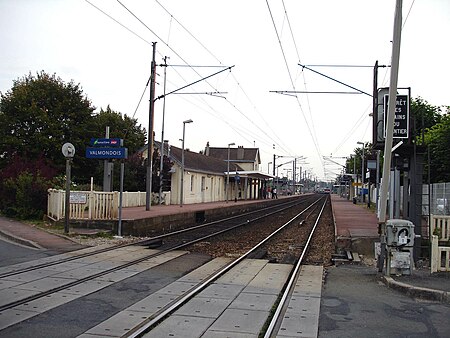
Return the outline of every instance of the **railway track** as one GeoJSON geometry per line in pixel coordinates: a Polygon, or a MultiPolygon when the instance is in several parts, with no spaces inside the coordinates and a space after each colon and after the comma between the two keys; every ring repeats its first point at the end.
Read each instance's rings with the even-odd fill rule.
{"type": "MultiPolygon", "coordinates": [[[[208,233],[213,234],[220,228],[225,232],[228,228],[242,226],[251,221],[256,221],[265,215],[274,214],[282,210],[285,210],[304,202],[296,200],[292,201],[290,201],[265,208],[262,210],[256,210],[206,223],[188,226],[176,231],[172,231],[149,238],[131,243],[117,245],[98,248],[93,247],[81,250],[74,253],[68,253],[50,257],[40,260],[42,263],[27,262],[0,268],[0,279],[6,277],[44,268],[89,257],[123,248],[142,245],[141,246],[149,245],[153,246],[157,243],[172,237],[181,236],[186,236],[191,239],[196,238],[197,234],[207,231],[208,233]]],[[[187,241],[186,237],[180,241],[187,241]]],[[[305,197],[308,199],[311,197],[305,197]]]]}
{"type": "MultiPolygon", "coordinates": [[[[231,261],[218,271],[205,278],[182,295],[151,315],[134,328],[128,328],[122,332],[121,337],[142,337],[186,336],[182,334],[185,329],[193,337],[197,336],[195,329],[189,325],[183,328],[183,323],[177,322],[177,316],[181,322],[195,322],[196,315],[190,317],[193,311],[207,317],[212,315],[205,312],[202,308],[209,309],[208,304],[214,297],[215,292],[220,294],[220,290],[211,291],[211,289],[223,287],[224,289],[233,285],[236,280],[241,281],[241,274],[247,274],[245,271],[247,267],[244,262],[250,255],[264,246],[269,246],[271,242],[296,221],[303,224],[309,217],[314,218],[315,223],[309,230],[309,235],[295,268],[287,282],[286,293],[278,306],[283,309],[293,290],[298,285],[292,281],[298,281],[302,263],[327,200],[321,200],[320,212],[314,211],[319,199],[297,214],[238,258],[231,261]],[[223,284],[217,283],[221,278],[224,282],[223,284]],[[238,267],[243,263],[245,267],[238,267]]],[[[115,322],[127,315],[127,309],[125,311],[94,328],[87,333],[96,334],[102,334],[115,322]]],[[[275,264],[275,273],[279,279],[276,283],[280,291],[285,283],[280,283],[284,274],[287,278],[291,270],[291,265],[275,264]]],[[[277,310],[269,327],[270,331],[269,336],[280,328],[274,324],[282,321],[282,315],[286,315],[286,311],[277,310]]],[[[234,336],[238,331],[211,330],[205,329],[205,336],[213,335],[234,336]]],[[[226,295],[231,297],[230,304],[236,299],[248,297],[253,292],[234,294],[226,295]]],[[[276,294],[266,294],[263,290],[262,295],[274,301],[278,298],[276,294]]],[[[238,309],[221,309],[221,313],[239,312],[238,309]]],[[[150,296],[143,304],[149,304],[154,297],[150,296]]],[[[239,318],[235,318],[228,323],[235,325],[239,318]]],[[[266,311],[269,314],[272,303],[267,304],[266,311]]],[[[137,308],[135,306],[128,310],[128,316],[137,308]]],[[[219,295],[216,300],[224,301],[224,295],[219,295]]],[[[251,318],[247,321],[258,322],[260,318],[251,318]]],[[[220,323],[220,314],[213,320],[220,323]]],[[[319,280],[317,287],[321,288],[321,272],[319,280]]],[[[261,263],[261,259],[254,265],[269,265],[261,263]]],[[[250,310],[246,315],[251,317],[252,314],[250,310]]],[[[274,275],[266,272],[266,277],[274,275]]],[[[262,322],[258,332],[263,329],[262,322]]],[[[250,285],[251,277],[247,277],[250,285]]],[[[196,323],[197,330],[200,324],[196,323]]],[[[260,271],[265,271],[263,266],[260,271]]],[[[262,312],[257,310],[258,315],[262,312]]]]}
{"type": "MultiPolygon", "coordinates": [[[[269,217],[275,217],[280,213],[290,213],[292,209],[306,203],[305,199],[269,211],[263,210],[229,218],[221,222],[217,221],[162,235],[137,243],[111,248],[105,248],[99,251],[87,252],[68,259],[46,262],[33,268],[29,267],[20,270],[4,272],[0,277],[0,283],[21,283],[18,279],[22,276],[25,280],[37,276],[36,281],[47,279],[52,279],[44,289],[36,292],[30,290],[32,281],[22,283],[22,293],[16,297],[10,294],[5,297],[0,297],[2,301],[0,309],[0,329],[7,327],[2,321],[2,314],[10,312],[33,303],[38,303],[40,299],[62,294],[67,290],[74,290],[90,283],[97,283],[91,291],[93,292],[102,288],[110,286],[112,282],[123,280],[162,263],[175,259],[185,254],[179,249],[201,247],[200,243],[207,241],[224,242],[223,236],[232,236],[233,232],[245,231],[240,229],[251,229],[251,225],[269,217]],[[147,245],[156,241],[162,241],[159,250],[146,249],[143,245],[147,245]],[[58,273],[46,275],[42,272],[39,279],[39,272],[52,270],[58,273]],[[78,265],[78,269],[71,269],[61,272],[64,266],[73,268],[78,265]],[[80,278],[75,276],[78,271],[87,275],[80,278]],[[110,257],[122,258],[116,261],[110,257]],[[28,284],[28,288],[23,288],[23,284],[28,284]]],[[[200,281],[192,282],[189,290],[184,290],[183,297],[176,297],[153,313],[145,316],[146,322],[150,327],[188,301],[187,294],[193,296],[239,264],[243,260],[262,247],[268,248],[270,239],[266,239],[258,244],[258,248],[250,250],[237,259],[223,258],[218,258],[221,263],[212,268],[205,268],[205,274],[200,281]]],[[[135,327],[126,329],[124,333],[128,336],[135,336],[144,333],[142,322],[135,327]]],[[[317,201],[300,213],[303,214],[311,213],[317,201]]],[[[277,236],[282,229],[273,233],[270,238],[277,236]]],[[[20,322],[21,318],[17,318],[10,325],[20,322]]],[[[290,223],[294,222],[300,216],[296,216],[290,223]]],[[[113,315],[110,320],[115,320],[113,315]]],[[[61,305],[57,301],[55,305],[61,305]]],[[[35,282],[35,286],[40,283],[35,282]]]]}

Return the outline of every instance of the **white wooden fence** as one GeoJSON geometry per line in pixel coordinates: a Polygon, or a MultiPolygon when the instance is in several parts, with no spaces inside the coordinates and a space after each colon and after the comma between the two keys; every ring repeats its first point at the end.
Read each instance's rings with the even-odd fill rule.
{"type": "Polygon", "coordinates": [[[431,272],[445,271],[450,272],[450,216],[438,215],[431,215],[431,244],[432,248],[431,253],[431,272]],[[447,242],[447,245],[444,246],[439,244],[439,242],[447,242]]]}
{"type": "MultiPolygon", "coordinates": [[[[70,195],[70,210],[69,218],[80,220],[113,220],[118,218],[119,192],[76,191],[72,191],[70,195]]],[[[48,201],[47,216],[51,219],[57,221],[65,217],[65,190],[48,189],[48,201]]],[[[142,206],[146,204],[145,192],[123,192],[122,207],[142,206]]]]}

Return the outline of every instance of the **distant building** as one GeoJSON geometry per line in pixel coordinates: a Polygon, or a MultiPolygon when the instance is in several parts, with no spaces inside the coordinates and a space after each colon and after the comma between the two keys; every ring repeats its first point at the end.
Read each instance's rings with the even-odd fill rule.
{"type": "MultiPolygon", "coordinates": [[[[259,172],[258,168],[260,164],[259,149],[255,148],[230,148],[230,170],[228,174],[228,148],[209,148],[208,144],[204,154],[184,150],[184,168],[183,187],[181,187],[182,155],[182,149],[171,145],[168,150],[169,159],[173,163],[171,173],[170,204],[180,204],[181,189],[183,188],[183,204],[223,201],[227,200],[226,187],[226,179],[230,178],[228,186],[228,200],[233,201],[237,199],[254,199],[263,198],[262,190],[266,188],[266,180],[273,176],[259,172]]],[[[143,147],[142,152],[143,157],[147,159],[147,148],[143,147]]],[[[159,149],[161,143],[155,141],[155,148],[159,149]]]]}

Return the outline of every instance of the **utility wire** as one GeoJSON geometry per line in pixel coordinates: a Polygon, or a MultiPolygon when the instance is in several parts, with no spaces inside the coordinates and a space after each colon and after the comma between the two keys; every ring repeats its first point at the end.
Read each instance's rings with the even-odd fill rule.
{"type": "MultiPolygon", "coordinates": [[[[283,7],[285,15],[287,21],[291,36],[297,56],[298,62],[301,63],[301,60],[298,48],[296,42],[291,24],[289,18],[287,10],[285,5],[285,1],[283,0],[282,1],[283,7]]],[[[314,121],[312,114],[311,106],[310,103],[309,96],[307,93],[306,98],[310,121],[311,121],[313,137],[316,141],[318,145],[318,143],[317,136],[315,128],[314,121]]],[[[305,90],[306,92],[307,90],[305,73],[301,72],[303,79],[303,83],[305,90]]]]}
{"type": "MultiPolygon", "coordinates": [[[[255,112],[259,115],[261,119],[265,124],[267,128],[271,131],[270,135],[274,135],[278,140],[278,141],[269,136],[272,140],[275,143],[282,149],[289,153],[286,146],[280,138],[276,135],[271,126],[264,118],[262,114],[259,111],[237,79],[233,72],[231,74],[237,85],[253,108],[255,112]]],[[[223,64],[221,60],[213,53],[181,23],[178,19],[174,17],[172,13],[166,8],[157,0],[155,1],[175,22],[179,24],[182,29],[190,36],[210,55],[220,64],[223,64]]],[[[249,119],[251,123],[261,130],[254,122],[253,120],[249,119]]],[[[241,114],[243,114],[241,110],[237,110],[241,114]]],[[[234,105],[233,108],[238,109],[234,105]]]]}
{"type": "MultiPolygon", "coordinates": [[[[292,77],[287,61],[286,55],[282,44],[280,38],[274,19],[268,0],[266,0],[267,7],[269,12],[278,41],[283,57],[284,61],[293,90],[295,90],[295,85],[293,81],[292,77]]],[[[317,153],[321,162],[322,163],[324,162],[323,161],[319,147],[317,141],[314,137],[311,128],[305,115],[303,109],[299,100],[297,96],[295,96],[298,105],[301,113],[307,126],[309,133],[311,137],[317,153]]]]}
{"type": "MultiPolygon", "coordinates": [[[[142,24],[153,34],[161,41],[177,56],[185,63],[188,65],[188,62],[185,60],[171,47],[160,37],[152,30],[128,8],[119,0],[116,1],[123,7],[134,17],[142,24]]],[[[259,129],[262,130],[260,127],[255,124],[253,120],[249,119],[244,113],[244,116],[255,126],[259,129]]],[[[242,114],[243,114],[241,110],[237,109],[236,105],[231,105],[236,109],[242,114]]],[[[219,91],[214,87],[207,81],[206,82],[216,91],[219,91]]],[[[170,14],[173,19],[178,23],[179,21],[173,17],[174,16],[170,14]]],[[[193,69],[195,73],[199,76],[201,76],[198,72],[193,69]]],[[[184,26],[181,25],[182,28],[185,29],[184,26]]],[[[192,36],[193,36],[190,32],[188,33],[192,36]]],[[[214,58],[217,58],[212,54],[214,58]]],[[[162,5],[158,3],[160,6],[162,5]]],[[[167,9],[166,12],[168,12],[167,9]]],[[[198,39],[195,40],[198,41],[198,39]]]]}
{"type": "Polygon", "coordinates": [[[97,6],[92,3],[88,0],[85,0],[86,2],[96,9],[109,18],[131,33],[146,43],[150,45],[152,45],[152,43],[148,41],[132,30],[120,22],[116,19],[111,16],[97,6]]]}
{"type": "Polygon", "coordinates": [[[413,6],[415,2],[415,0],[413,0],[410,7],[406,17],[404,21],[402,27],[402,31],[404,27],[405,26],[408,19],[413,6]]]}

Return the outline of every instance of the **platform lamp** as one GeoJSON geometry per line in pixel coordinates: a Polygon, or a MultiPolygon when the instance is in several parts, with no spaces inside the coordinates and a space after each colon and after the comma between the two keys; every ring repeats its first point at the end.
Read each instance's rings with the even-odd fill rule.
{"type": "Polygon", "coordinates": [[[230,146],[232,146],[236,144],[233,142],[228,144],[227,161],[227,172],[226,189],[226,201],[228,204],[228,194],[229,178],[229,174],[230,168],[229,170],[230,158],[230,146]]]}
{"type": "Polygon", "coordinates": [[[185,125],[188,123],[192,123],[193,121],[194,120],[191,119],[183,121],[183,129],[182,148],[182,159],[181,178],[180,197],[180,207],[184,206],[183,205],[183,201],[184,183],[184,154],[185,134],[185,125]]]}
{"type": "Polygon", "coordinates": [[[361,197],[363,203],[365,201],[364,188],[364,149],[365,143],[363,142],[358,142],[356,143],[362,145],[362,167],[361,180],[362,184],[361,193],[361,197]]]}

